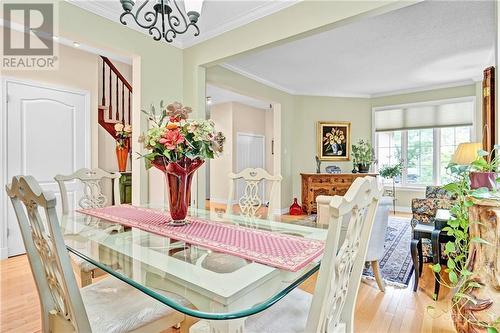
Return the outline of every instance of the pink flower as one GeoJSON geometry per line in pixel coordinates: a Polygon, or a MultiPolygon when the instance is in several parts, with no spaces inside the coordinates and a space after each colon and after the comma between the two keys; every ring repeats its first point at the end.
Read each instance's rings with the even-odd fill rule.
{"type": "Polygon", "coordinates": [[[167,130],[165,134],[160,138],[159,143],[164,145],[168,150],[174,150],[178,144],[183,143],[185,139],[183,135],[180,132],[179,128],[178,128],[171,130],[167,130]]]}

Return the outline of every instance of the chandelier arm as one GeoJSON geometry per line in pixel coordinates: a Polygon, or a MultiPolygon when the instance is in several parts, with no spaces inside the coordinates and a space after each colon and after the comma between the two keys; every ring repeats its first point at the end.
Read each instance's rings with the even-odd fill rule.
{"type": "Polygon", "coordinates": [[[123,19],[128,15],[129,15],[133,18],[136,23],[136,24],[145,29],[149,29],[156,25],[158,17],[158,13],[149,11],[145,13],[144,14],[144,18],[146,22],[152,22],[148,25],[146,24],[142,24],[138,19],[140,13],[144,7],[149,1],[150,0],[146,0],[137,10],[135,14],[135,15],[131,12],[126,11],[120,15],[120,22],[125,25],[127,25],[127,22],[123,19]],[[154,16],[154,18],[151,17],[154,16]]]}
{"type": "Polygon", "coordinates": [[[162,35],[162,34],[159,29],[155,26],[153,26],[149,28],[149,33],[153,38],[155,41],[159,41],[161,39],[162,35]]]}
{"type": "Polygon", "coordinates": [[[164,36],[165,40],[170,43],[173,42],[173,39],[176,38],[177,34],[175,30],[171,29],[169,29],[165,32],[164,36]],[[171,37],[169,37],[169,32],[171,35],[171,37]]]}
{"type": "MultiPolygon", "coordinates": [[[[189,25],[188,24],[185,16],[179,7],[176,0],[172,0],[184,23],[185,28],[184,32],[187,31],[189,25]]],[[[180,23],[178,18],[176,18],[177,20],[177,24],[174,23],[175,26],[179,26],[180,23]]]]}

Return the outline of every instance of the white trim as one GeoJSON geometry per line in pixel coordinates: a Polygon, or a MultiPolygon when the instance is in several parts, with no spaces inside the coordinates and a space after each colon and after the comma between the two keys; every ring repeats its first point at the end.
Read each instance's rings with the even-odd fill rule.
{"type": "Polygon", "coordinates": [[[384,97],[403,94],[407,94],[426,91],[441,89],[473,85],[477,80],[477,76],[468,80],[457,81],[453,82],[423,86],[419,87],[403,89],[382,93],[378,93],[370,94],[370,98],[384,97]]]}
{"type": "MultiPolygon", "coordinates": [[[[209,200],[211,203],[224,204],[222,205],[227,206],[227,202],[228,202],[227,198],[225,199],[218,198],[214,197],[210,197],[209,200]]],[[[237,200],[233,200],[232,204],[236,204],[238,203],[237,200]]]]}
{"type": "Polygon", "coordinates": [[[403,206],[395,206],[395,208],[396,212],[411,213],[412,213],[411,207],[403,206]]]}
{"type": "MultiPolygon", "coordinates": [[[[245,25],[294,5],[303,0],[281,0],[279,1],[265,1],[262,5],[251,10],[240,16],[236,16],[235,18],[220,25],[212,29],[204,31],[198,37],[190,36],[181,42],[181,48],[187,48],[205,41],[237,28],[245,25]]],[[[203,16],[203,9],[201,14],[203,16]]]]}
{"type": "Polygon", "coordinates": [[[299,94],[295,91],[291,90],[275,83],[262,78],[256,75],[250,73],[232,65],[226,63],[220,64],[220,66],[241,75],[258,82],[263,84],[269,87],[274,88],[292,95],[297,95],[299,94]]]}
{"type": "Polygon", "coordinates": [[[289,213],[289,208],[277,208],[273,210],[273,215],[285,215],[289,213]]]}
{"type": "MultiPolygon", "coordinates": [[[[296,4],[303,0],[283,0],[279,1],[268,1],[250,11],[247,12],[209,30],[202,31],[198,37],[185,35],[183,36],[184,40],[179,39],[175,39],[170,45],[180,49],[184,49],[195,45],[247,24],[264,17],[275,13],[296,4]]],[[[122,25],[119,21],[119,13],[113,13],[110,8],[97,1],[89,1],[67,0],[66,1],[80,8],[93,13],[109,20],[117,24],[122,25]]],[[[125,26],[150,37],[148,31],[136,25],[134,21],[125,26]]],[[[203,16],[203,9],[201,14],[203,16]]]]}
{"type": "Polygon", "coordinates": [[[476,111],[476,107],[475,102],[477,96],[471,95],[469,96],[460,97],[452,98],[435,100],[431,100],[420,102],[409,103],[399,104],[391,104],[382,106],[374,107],[372,108],[372,112],[384,111],[386,110],[403,108],[410,107],[429,105],[440,105],[453,103],[470,101],[470,102],[474,103],[474,111],[473,113],[475,117],[476,111]]]}
{"type": "Polygon", "coordinates": [[[7,89],[8,83],[12,83],[35,87],[60,91],[84,96],[85,100],[85,105],[84,109],[85,117],[85,122],[84,127],[86,128],[85,137],[86,146],[84,159],[86,168],[91,166],[91,149],[92,145],[91,126],[91,114],[90,91],[78,89],[69,88],[37,81],[20,79],[4,76],[0,80],[1,96],[0,101],[2,114],[0,118],[0,136],[1,140],[0,151],[2,173],[0,176],[0,217],[3,221],[0,225],[0,260],[7,258],[8,252],[8,241],[7,237],[8,217],[8,200],[5,194],[5,186],[10,182],[7,178],[7,105],[8,100],[7,89]]]}
{"type": "MultiPolygon", "coordinates": [[[[54,40],[54,42],[60,44],[83,51],[94,54],[108,57],[109,59],[132,65],[132,58],[125,56],[119,55],[102,49],[96,48],[86,44],[77,41],[79,44],[79,48],[75,48],[73,43],[76,41],[59,36],[56,37],[58,38],[54,40]]],[[[10,28],[16,31],[24,32],[24,26],[18,23],[14,22],[10,22],[10,28]]],[[[0,18],[0,26],[4,26],[6,21],[0,18]]],[[[90,1],[89,1],[89,3],[95,3],[90,1]]]]}

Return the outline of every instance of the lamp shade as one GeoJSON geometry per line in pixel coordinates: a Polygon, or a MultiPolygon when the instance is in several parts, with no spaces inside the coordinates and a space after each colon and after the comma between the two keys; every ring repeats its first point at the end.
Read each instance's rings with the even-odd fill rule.
{"type": "Polygon", "coordinates": [[[452,157],[451,162],[460,165],[468,165],[477,159],[478,155],[477,152],[482,149],[482,144],[475,142],[468,143],[461,143],[457,148],[453,156],[452,157]]]}

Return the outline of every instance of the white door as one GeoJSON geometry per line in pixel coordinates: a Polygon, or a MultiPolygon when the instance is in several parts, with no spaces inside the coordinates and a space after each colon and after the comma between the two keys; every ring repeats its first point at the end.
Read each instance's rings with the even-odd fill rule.
{"type": "MultiPolygon", "coordinates": [[[[56,174],[69,174],[89,164],[89,127],[88,94],[84,92],[75,92],[47,87],[41,85],[18,82],[6,81],[7,106],[6,111],[6,131],[7,145],[6,156],[7,164],[6,181],[10,182],[14,175],[30,175],[36,178],[43,189],[56,192],[56,196],[60,212],[60,197],[57,184],[53,178],[56,174]]],[[[21,236],[15,215],[10,202],[6,202],[4,207],[7,207],[7,234],[8,256],[18,255],[25,252],[21,236]]],[[[76,182],[68,185],[69,208],[73,208],[80,194],[81,187],[76,182]]]]}
{"type": "MultiPolygon", "coordinates": [[[[265,168],[265,136],[260,135],[241,133],[237,133],[237,173],[247,168],[265,168]]],[[[244,181],[240,179],[237,181],[236,186],[237,200],[243,196],[244,188],[244,181]]],[[[264,199],[264,193],[265,185],[263,181],[259,185],[260,198],[264,199]]]]}

